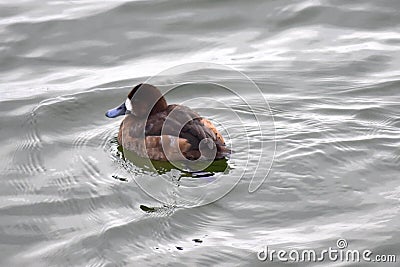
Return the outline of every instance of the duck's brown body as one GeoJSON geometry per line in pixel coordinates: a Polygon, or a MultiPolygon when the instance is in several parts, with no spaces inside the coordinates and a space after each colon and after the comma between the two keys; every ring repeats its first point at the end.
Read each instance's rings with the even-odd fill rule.
{"type": "Polygon", "coordinates": [[[165,100],[154,86],[144,84],[134,88],[130,94],[130,98],[132,103],[132,112],[127,112],[123,121],[120,126],[118,137],[118,142],[123,148],[134,152],[142,157],[147,157],[153,160],[177,160],[182,159],[182,155],[186,159],[194,160],[198,159],[202,156],[199,147],[199,143],[203,141],[208,145],[201,147],[212,150],[216,153],[209,154],[216,159],[224,158],[230,151],[226,148],[224,139],[212,123],[208,120],[199,116],[196,112],[185,106],[177,105],[167,105],[165,100]],[[144,89],[139,95],[136,91],[140,88],[144,89]],[[138,99],[132,100],[133,95],[137,95],[138,99]],[[146,101],[151,107],[146,110],[146,101]],[[152,97],[153,104],[149,102],[152,97]],[[155,100],[153,96],[158,96],[155,100]]]}

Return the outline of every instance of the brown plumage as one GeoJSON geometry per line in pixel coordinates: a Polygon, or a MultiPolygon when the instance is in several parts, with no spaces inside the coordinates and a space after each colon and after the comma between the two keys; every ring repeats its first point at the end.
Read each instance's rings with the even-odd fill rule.
{"type": "Polygon", "coordinates": [[[116,109],[111,110],[106,113],[106,117],[114,117],[125,114],[125,117],[120,126],[118,137],[118,141],[124,148],[134,152],[143,157],[148,157],[154,160],[179,160],[186,159],[195,160],[201,157],[200,147],[204,153],[202,157],[218,159],[225,157],[230,151],[226,148],[224,139],[212,123],[189,108],[181,105],[168,105],[165,99],[157,88],[149,84],[139,84],[129,93],[126,102],[116,109]]]}

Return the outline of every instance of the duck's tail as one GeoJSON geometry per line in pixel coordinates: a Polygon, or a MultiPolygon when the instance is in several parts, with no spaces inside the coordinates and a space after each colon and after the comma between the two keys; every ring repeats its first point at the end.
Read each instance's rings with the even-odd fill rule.
{"type": "Polygon", "coordinates": [[[227,146],[223,145],[217,145],[217,153],[215,158],[217,159],[221,159],[227,157],[229,157],[232,151],[227,146]]]}

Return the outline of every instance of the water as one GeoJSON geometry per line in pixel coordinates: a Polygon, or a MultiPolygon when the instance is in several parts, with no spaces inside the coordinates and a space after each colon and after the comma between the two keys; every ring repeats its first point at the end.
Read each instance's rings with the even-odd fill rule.
{"type": "MultiPolygon", "coordinates": [[[[400,99],[400,33],[400,3],[396,1],[229,1],[133,1],[49,1],[40,3],[29,1],[0,1],[0,176],[0,263],[5,266],[59,266],[190,265],[266,265],[257,260],[257,253],[266,244],[272,249],[324,249],[335,247],[337,238],[345,238],[350,249],[370,249],[376,254],[398,254],[400,243],[399,227],[400,99]],[[169,67],[191,62],[214,62],[241,71],[255,81],[270,104],[275,121],[277,150],[269,176],[256,192],[249,194],[250,177],[245,176],[228,195],[208,205],[193,208],[164,205],[142,191],[133,179],[136,169],[131,169],[119,158],[115,139],[120,121],[104,118],[105,110],[119,104],[132,86],[169,67]]],[[[233,128],[237,121],[222,107],[214,104],[207,113],[207,106],[200,102],[192,106],[211,119],[222,120],[233,128]]],[[[240,93],[251,100],[257,114],[265,116],[265,106],[257,106],[258,101],[244,85],[240,93]]],[[[244,113],[249,112],[246,107],[211,92],[212,97],[244,113]]],[[[196,97],[200,90],[194,90],[185,95],[170,96],[169,102],[174,103],[196,97]]],[[[244,168],[238,160],[229,174],[218,173],[228,184],[235,172],[244,168]]],[[[233,135],[231,141],[245,155],[243,136],[233,135]]],[[[209,78],[189,71],[182,76],[205,80],[209,78]]],[[[261,141],[254,132],[253,142],[272,142],[271,134],[261,141]]],[[[267,158],[259,166],[266,174],[270,165],[267,158]]],[[[329,262],[333,265],[359,265],[355,263],[329,262]]],[[[236,82],[222,75],[220,81],[236,82]]],[[[250,116],[244,125],[252,125],[250,116]]]]}

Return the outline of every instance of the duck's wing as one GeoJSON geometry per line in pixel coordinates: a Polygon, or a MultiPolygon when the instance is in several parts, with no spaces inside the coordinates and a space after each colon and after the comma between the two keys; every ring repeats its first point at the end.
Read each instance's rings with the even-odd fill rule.
{"type": "Polygon", "coordinates": [[[205,118],[203,118],[200,120],[203,125],[214,133],[216,137],[216,140],[213,141],[215,142],[217,149],[217,153],[216,158],[218,159],[226,157],[224,156],[228,156],[231,154],[231,150],[226,146],[225,141],[223,137],[217,129],[212,122],[205,118]]]}
{"type": "Polygon", "coordinates": [[[202,139],[207,137],[207,136],[202,129],[197,127],[198,126],[196,122],[201,117],[195,112],[189,108],[184,106],[176,105],[169,105],[165,111],[150,116],[147,120],[145,131],[145,136],[155,136],[166,135],[179,136],[184,133],[191,132],[193,136],[197,136],[202,139]]]}
{"type": "Polygon", "coordinates": [[[190,150],[186,152],[187,158],[198,158],[199,156],[198,152],[200,141],[207,138],[213,141],[217,149],[217,158],[221,158],[229,154],[229,149],[226,148],[224,139],[213,124],[209,120],[202,117],[197,113],[188,107],[180,105],[169,105],[167,109],[163,112],[152,115],[148,118],[146,125],[146,136],[158,136],[165,135],[182,138],[190,144],[190,150]]]}
{"type": "Polygon", "coordinates": [[[177,105],[169,105],[167,111],[168,115],[165,121],[163,133],[181,137],[187,139],[190,144],[192,145],[192,149],[198,149],[198,146],[201,140],[208,138],[214,141],[217,147],[220,146],[225,146],[225,143],[221,135],[210,121],[202,117],[197,113],[189,108],[185,106],[177,105]]]}
{"type": "Polygon", "coordinates": [[[216,137],[219,142],[220,143],[225,145],[225,141],[223,137],[219,132],[215,126],[214,126],[212,122],[205,118],[203,118],[202,117],[201,122],[205,127],[209,129],[214,133],[216,137]]]}

